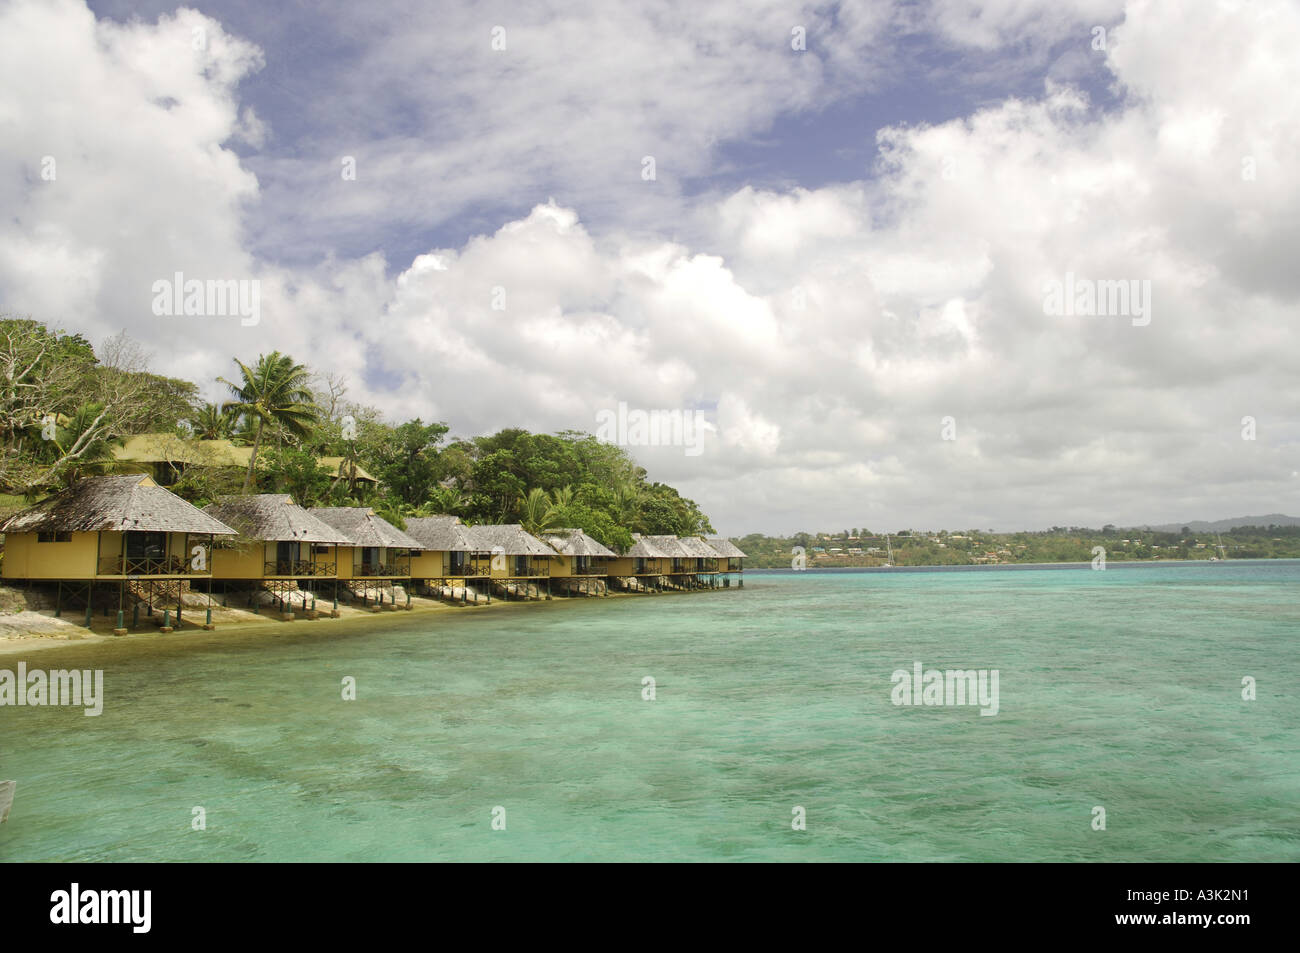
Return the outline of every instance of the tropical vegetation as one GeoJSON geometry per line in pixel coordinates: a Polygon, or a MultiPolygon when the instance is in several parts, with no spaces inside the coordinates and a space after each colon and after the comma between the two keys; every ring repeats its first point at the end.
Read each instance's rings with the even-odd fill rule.
{"type": "Polygon", "coordinates": [[[391,422],[376,408],[348,400],[346,379],[311,368],[278,351],[232,361],[232,373],[213,382],[226,393],[222,401],[203,400],[198,384],[152,373],[148,354],[122,334],[108,340],[97,351],[82,335],[65,333],[30,319],[0,317],[0,499],[38,499],[86,475],[123,468],[114,453],[131,435],[161,433],[186,448],[185,459],[204,461],[204,441],[225,440],[251,449],[242,473],[214,464],[176,467],[170,489],[200,506],[231,492],[287,492],[304,505],[368,505],[400,526],[405,517],[450,513],[470,523],[521,523],[534,534],[564,527],[581,528],[612,549],[626,549],[633,533],[688,535],[714,532],[704,512],[669,485],[653,481],[623,449],[576,430],[544,435],[513,427],[485,436],[456,436],[448,423],[419,419],[391,422]],[[337,465],[321,466],[321,458],[337,458],[337,465]]]}

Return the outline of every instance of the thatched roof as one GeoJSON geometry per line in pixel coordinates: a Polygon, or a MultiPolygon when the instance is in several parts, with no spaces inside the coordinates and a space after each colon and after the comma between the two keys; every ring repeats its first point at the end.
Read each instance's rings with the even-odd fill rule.
{"type": "Polygon", "coordinates": [[[695,556],[682,543],[678,537],[670,535],[660,535],[658,536],[648,536],[642,538],[650,540],[653,546],[660,550],[664,557],[675,558],[689,558],[695,556]]]}
{"type": "Polygon", "coordinates": [[[313,507],[308,512],[347,536],[351,541],[351,545],[359,547],[383,547],[419,550],[423,548],[419,542],[374,513],[370,507],[313,507]]]}
{"type": "MultiPolygon", "coordinates": [[[[130,436],[119,446],[114,449],[114,457],[119,464],[141,464],[180,463],[192,466],[207,466],[227,468],[246,469],[253,449],[248,446],[238,446],[228,439],[204,439],[184,438],[171,433],[149,433],[130,436]]],[[[339,476],[344,457],[319,457],[318,465],[335,477],[339,476]]],[[[379,482],[358,464],[356,473],[357,481],[375,483],[379,482]]],[[[270,455],[259,452],[258,467],[270,465],[270,455]]]]}
{"type": "Polygon", "coordinates": [[[481,550],[473,537],[472,528],[461,523],[458,517],[443,515],[428,517],[415,517],[406,519],[406,533],[421,543],[421,550],[429,551],[460,552],[478,552],[491,550],[481,550]]]}
{"type": "Polygon", "coordinates": [[[241,535],[253,540],[284,541],[353,545],[352,541],[348,536],[295,503],[286,494],[260,494],[256,495],[226,497],[206,507],[204,511],[236,528],[241,535]]]}
{"type": "Polygon", "coordinates": [[[508,556],[524,555],[533,556],[554,556],[555,552],[535,537],[525,532],[520,524],[501,524],[497,525],[479,525],[470,528],[472,539],[476,547],[475,551],[488,552],[498,551],[508,556]]]}
{"type": "Polygon", "coordinates": [[[729,540],[719,537],[710,537],[705,541],[724,558],[746,558],[745,554],[729,540]]]}
{"type": "Polygon", "coordinates": [[[634,544],[624,555],[629,557],[642,558],[670,558],[672,554],[665,551],[654,542],[657,537],[647,537],[633,534],[634,544]]]}
{"type": "Polygon", "coordinates": [[[543,540],[562,556],[614,557],[616,554],[582,530],[574,528],[562,528],[543,534],[543,540]]]}
{"type": "MultiPolygon", "coordinates": [[[[334,477],[347,480],[353,465],[346,463],[346,458],[342,456],[322,456],[317,458],[318,465],[323,469],[328,471],[334,477]]],[[[359,464],[355,464],[355,477],[357,481],[375,484],[379,483],[378,479],[371,475],[359,464]]]]}
{"type": "Polygon", "coordinates": [[[9,518],[0,529],[4,533],[127,531],[174,532],[235,536],[237,531],[155,483],[144,474],[123,474],[82,479],[71,488],[9,518]]]}
{"type": "Polygon", "coordinates": [[[692,557],[712,559],[719,558],[720,554],[700,537],[681,537],[678,542],[692,557]]]}

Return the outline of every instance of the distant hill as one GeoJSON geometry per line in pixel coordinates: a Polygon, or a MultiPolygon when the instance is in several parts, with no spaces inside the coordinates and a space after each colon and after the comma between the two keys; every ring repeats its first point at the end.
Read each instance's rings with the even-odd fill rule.
{"type": "Polygon", "coordinates": [[[1162,532],[1179,532],[1184,525],[1194,532],[1221,532],[1245,526],[1253,526],[1266,527],[1270,525],[1287,526],[1300,526],[1300,517],[1294,517],[1281,514],[1267,514],[1269,515],[1239,517],[1213,521],[1191,521],[1184,523],[1174,523],[1158,525],[1145,525],[1141,528],[1162,532]]]}

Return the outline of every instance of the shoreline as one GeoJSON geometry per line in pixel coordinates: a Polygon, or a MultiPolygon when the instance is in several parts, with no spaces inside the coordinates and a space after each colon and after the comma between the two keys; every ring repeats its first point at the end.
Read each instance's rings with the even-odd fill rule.
{"type": "Polygon", "coordinates": [[[242,610],[214,610],[214,628],[206,631],[201,624],[190,623],[168,634],[143,626],[125,635],[112,635],[112,624],[97,618],[89,630],[82,623],[53,618],[53,610],[28,611],[17,615],[38,616],[45,622],[43,633],[8,637],[0,636],[0,659],[33,652],[112,645],[135,648],[153,647],[166,648],[213,644],[229,641],[231,636],[262,638],[274,635],[325,635],[330,633],[365,629],[367,624],[381,626],[394,619],[403,620],[452,612],[475,614],[475,610],[493,610],[535,608],[534,603],[580,601],[690,594],[686,591],[654,593],[611,592],[601,597],[560,597],[547,600],[516,600],[495,599],[490,603],[463,606],[421,596],[411,596],[411,609],[402,608],[377,611],[340,605],[340,618],[331,618],[326,610],[315,620],[302,617],[287,621],[242,610]]]}

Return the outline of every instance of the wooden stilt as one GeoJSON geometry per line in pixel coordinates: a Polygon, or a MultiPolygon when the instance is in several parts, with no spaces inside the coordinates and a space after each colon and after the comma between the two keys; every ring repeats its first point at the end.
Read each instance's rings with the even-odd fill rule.
{"type": "Polygon", "coordinates": [[[128,634],[124,624],[124,608],[125,582],[124,580],[119,583],[119,603],[117,615],[116,625],[113,631],[114,635],[123,635],[128,634]]]}

